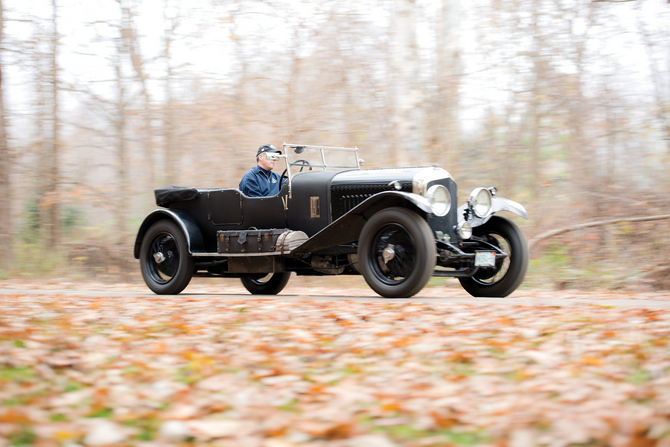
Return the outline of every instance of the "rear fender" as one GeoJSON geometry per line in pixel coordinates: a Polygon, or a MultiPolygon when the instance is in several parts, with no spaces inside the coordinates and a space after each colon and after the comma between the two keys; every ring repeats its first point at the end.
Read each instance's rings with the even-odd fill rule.
{"type": "MultiPolygon", "coordinates": [[[[517,202],[504,198],[494,197],[492,199],[491,210],[488,216],[481,218],[471,215],[468,221],[473,228],[485,224],[496,212],[503,211],[508,211],[517,214],[525,219],[529,219],[527,213],[524,207],[517,202]]],[[[458,209],[458,220],[460,224],[464,219],[464,213],[468,203],[461,205],[458,209]]]]}
{"type": "Polygon", "coordinates": [[[404,207],[417,212],[424,220],[431,212],[430,202],[425,198],[416,194],[398,191],[384,191],[373,196],[364,201],[357,206],[317,233],[300,246],[290,253],[297,255],[314,252],[339,245],[351,243],[358,241],[359,235],[364,225],[371,216],[385,208],[394,207],[404,207]]]}
{"type": "Polygon", "coordinates": [[[155,223],[160,220],[166,219],[171,220],[177,224],[182,230],[186,239],[188,247],[188,252],[192,255],[205,252],[203,238],[200,229],[193,219],[185,212],[177,210],[161,209],[152,212],[146,217],[140,227],[136,238],[134,250],[134,258],[139,259],[141,246],[144,236],[149,228],[155,223]]]}

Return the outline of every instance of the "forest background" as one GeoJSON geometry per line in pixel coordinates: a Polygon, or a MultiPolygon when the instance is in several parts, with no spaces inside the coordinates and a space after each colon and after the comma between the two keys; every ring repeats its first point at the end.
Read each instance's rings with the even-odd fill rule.
{"type": "Polygon", "coordinates": [[[525,287],[644,289],[670,289],[670,262],[666,256],[670,230],[670,3],[662,0],[613,1],[561,0],[203,0],[196,2],[173,0],[0,0],[0,277],[61,277],[139,280],[139,269],[131,254],[136,231],[144,216],[155,207],[153,189],[161,186],[236,187],[243,173],[255,164],[255,151],[263,143],[292,143],[358,147],[367,168],[439,164],[456,177],[461,204],[475,186],[497,186],[500,195],[524,204],[531,219],[515,219],[531,242],[532,261],[525,287]]]}

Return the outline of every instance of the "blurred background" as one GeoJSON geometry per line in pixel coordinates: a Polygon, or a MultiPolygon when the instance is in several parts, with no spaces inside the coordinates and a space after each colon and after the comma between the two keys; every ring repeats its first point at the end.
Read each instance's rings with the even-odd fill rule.
{"type": "Polygon", "coordinates": [[[670,262],[665,256],[670,236],[670,3],[666,0],[242,0],[0,0],[0,278],[40,278],[59,277],[142,280],[131,250],[142,218],[155,207],[153,189],[161,186],[236,187],[243,173],[255,165],[255,152],[260,145],[289,143],[357,147],[368,168],[439,164],[456,178],[461,204],[475,186],[497,186],[499,195],[523,203],[531,219],[515,219],[531,242],[532,263],[525,287],[646,289],[670,289],[670,262]]]}

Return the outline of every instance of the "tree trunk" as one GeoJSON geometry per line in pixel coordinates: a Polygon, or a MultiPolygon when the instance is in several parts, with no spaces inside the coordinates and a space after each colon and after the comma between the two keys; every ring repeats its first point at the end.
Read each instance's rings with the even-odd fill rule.
{"type": "Polygon", "coordinates": [[[166,61],[167,71],[165,83],[165,87],[166,105],[164,111],[165,147],[165,180],[168,185],[176,185],[177,181],[177,156],[176,152],[177,148],[177,144],[175,140],[173,94],[172,88],[173,72],[170,57],[171,46],[174,32],[177,26],[177,19],[173,17],[170,29],[168,30],[164,40],[165,50],[164,56],[166,61]]]}
{"type": "Polygon", "coordinates": [[[416,34],[416,6],[414,0],[395,0],[394,22],[393,31],[394,40],[393,61],[393,71],[395,75],[394,90],[394,116],[393,121],[395,130],[394,147],[395,162],[396,166],[408,166],[412,164],[420,164],[423,158],[424,140],[423,114],[422,107],[423,96],[420,77],[420,64],[416,34]]]}
{"type": "Polygon", "coordinates": [[[60,129],[59,100],[58,96],[59,90],[59,72],[58,57],[59,43],[57,7],[57,0],[52,0],[53,15],[52,20],[52,31],[50,63],[51,90],[50,94],[51,116],[51,134],[47,145],[46,164],[47,168],[45,177],[46,183],[46,195],[40,198],[42,202],[44,221],[46,232],[47,245],[51,248],[58,247],[60,243],[59,192],[59,186],[60,180],[59,175],[60,129]]]}
{"type": "Polygon", "coordinates": [[[437,70],[438,106],[436,111],[437,143],[433,150],[432,162],[445,163],[447,170],[456,169],[461,151],[461,136],[458,116],[459,104],[459,90],[462,74],[462,64],[460,58],[459,33],[459,26],[461,19],[461,9],[460,0],[442,0],[441,10],[437,23],[437,70]]]}
{"type": "Polygon", "coordinates": [[[156,163],[153,142],[153,133],[151,124],[152,120],[152,101],[147,86],[147,79],[143,68],[144,62],[141,55],[137,35],[134,28],[133,13],[131,7],[124,7],[122,2],[120,2],[122,17],[122,36],[124,43],[125,50],[129,56],[138,81],[140,82],[143,102],[143,112],[144,116],[143,133],[141,139],[143,145],[147,167],[146,171],[148,174],[146,181],[149,191],[156,189],[155,170],[156,163]]]}
{"type": "Polygon", "coordinates": [[[12,233],[10,187],[10,172],[11,168],[10,164],[8,143],[7,139],[3,88],[3,67],[1,58],[4,45],[4,6],[2,0],[0,0],[0,268],[6,270],[11,266],[13,259],[13,248],[12,233]]]}
{"type": "MultiPolygon", "coordinates": [[[[569,99],[569,120],[571,129],[570,146],[570,156],[572,173],[572,185],[576,192],[586,191],[595,192],[600,188],[600,179],[597,171],[598,163],[597,156],[594,152],[593,147],[587,140],[585,131],[588,127],[588,120],[590,116],[589,103],[585,97],[583,87],[586,72],[584,57],[586,49],[589,29],[593,23],[594,15],[594,7],[592,3],[587,7],[586,28],[582,35],[574,35],[575,60],[576,71],[569,81],[569,87],[572,92],[569,99]]],[[[591,217],[601,215],[601,201],[595,200],[593,194],[588,194],[584,209],[586,215],[591,217]]]]}
{"type": "Polygon", "coordinates": [[[126,225],[129,214],[129,200],[128,189],[129,187],[126,133],[126,123],[125,92],[124,81],[121,70],[121,49],[119,48],[118,60],[115,67],[117,86],[117,96],[115,125],[117,134],[116,136],[117,142],[117,169],[119,186],[118,191],[119,197],[117,201],[117,207],[116,211],[117,219],[117,226],[119,234],[119,240],[122,244],[126,239],[126,225]]]}

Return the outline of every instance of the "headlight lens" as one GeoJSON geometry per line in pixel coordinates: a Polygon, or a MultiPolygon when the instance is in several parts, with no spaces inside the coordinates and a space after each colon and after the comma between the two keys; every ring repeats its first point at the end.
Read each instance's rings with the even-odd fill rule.
{"type": "Polygon", "coordinates": [[[458,224],[457,228],[457,232],[461,240],[466,240],[471,238],[472,236],[472,228],[470,224],[466,221],[463,221],[458,224]]]}
{"type": "Polygon", "coordinates": [[[427,191],[426,198],[430,201],[432,212],[437,216],[441,217],[446,215],[449,211],[451,207],[451,198],[449,193],[447,189],[442,185],[434,185],[427,191]]]}
{"type": "Polygon", "coordinates": [[[486,217],[489,213],[491,209],[492,201],[492,197],[490,191],[484,188],[476,188],[471,194],[468,200],[472,208],[475,215],[480,218],[486,217]]]}

